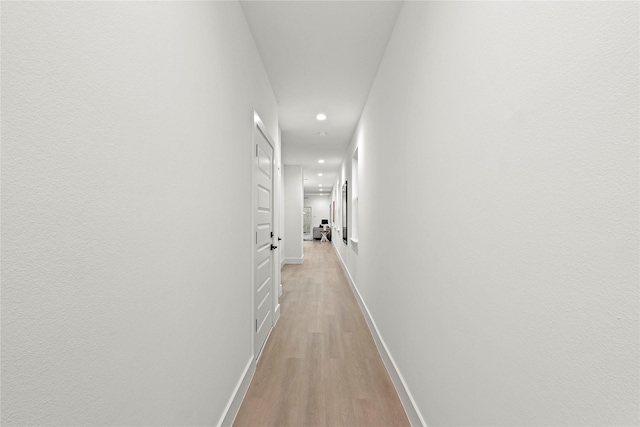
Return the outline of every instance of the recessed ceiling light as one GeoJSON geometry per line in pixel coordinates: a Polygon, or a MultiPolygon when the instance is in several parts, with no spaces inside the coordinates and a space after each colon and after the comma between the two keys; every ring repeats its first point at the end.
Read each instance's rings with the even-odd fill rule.
{"type": "Polygon", "coordinates": [[[318,173],[318,176],[323,176],[323,173],[318,173]]]}
{"type": "Polygon", "coordinates": [[[319,113],[316,117],[317,120],[321,121],[326,120],[327,116],[323,113],[319,113]]]}
{"type": "Polygon", "coordinates": [[[328,135],[326,132],[325,132],[322,131],[317,133],[319,135],[317,136],[324,137],[328,135]]]}
{"type": "Polygon", "coordinates": [[[322,184],[318,184],[319,187],[322,187],[322,184]]]}
{"type": "Polygon", "coordinates": [[[318,163],[325,163],[325,160],[321,159],[320,160],[319,158],[318,163]]]}

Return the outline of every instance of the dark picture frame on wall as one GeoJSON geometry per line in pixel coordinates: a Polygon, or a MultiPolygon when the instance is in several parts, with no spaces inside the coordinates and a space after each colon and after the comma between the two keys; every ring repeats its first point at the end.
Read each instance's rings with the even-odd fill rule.
{"type": "Polygon", "coordinates": [[[348,231],[347,220],[348,216],[347,211],[347,204],[348,196],[347,198],[348,186],[348,181],[346,181],[342,187],[342,238],[345,244],[348,244],[348,231]]]}

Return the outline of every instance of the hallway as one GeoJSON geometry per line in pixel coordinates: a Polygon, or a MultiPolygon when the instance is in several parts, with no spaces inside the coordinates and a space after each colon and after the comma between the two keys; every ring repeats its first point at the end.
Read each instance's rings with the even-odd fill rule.
{"type": "Polygon", "coordinates": [[[640,426],[640,107],[640,1],[264,1],[165,1],[159,2],[1,1],[0,321],[1,427],[45,426],[365,426],[640,426]],[[333,242],[304,241],[305,207],[311,239],[328,223],[333,242]],[[263,356],[255,362],[268,332],[263,356]]]}
{"type": "Polygon", "coordinates": [[[234,426],[401,426],[410,425],[397,394],[379,355],[369,330],[342,269],[332,244],[315,241],[304,241],[305,260],[303,265],[286,265],[282,270],[283,294],[281,298],[282,314],[269,339],[259,362],[252,382],[235,421],[234,426]]]}

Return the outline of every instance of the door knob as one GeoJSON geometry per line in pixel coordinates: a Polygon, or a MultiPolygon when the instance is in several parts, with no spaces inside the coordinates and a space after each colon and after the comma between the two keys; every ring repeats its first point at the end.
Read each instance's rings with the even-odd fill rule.
{"type": "Polygon", "coordinates": [[[271,245],[271,250],[273,250],[277,248],[278,247],[272,244],[271,245]]]}

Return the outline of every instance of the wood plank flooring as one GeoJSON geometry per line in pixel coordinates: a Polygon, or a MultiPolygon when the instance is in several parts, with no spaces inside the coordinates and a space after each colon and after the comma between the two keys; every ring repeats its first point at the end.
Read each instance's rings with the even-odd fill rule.
{"type": "Polygon", "coordinates": [[[285,427],[314,426],[410,426],[400,401],[381,359],[367,325],[340,265],[331,243],[310,242],[304,241],[305,256],[303,265],[286,265],[282,271],[283,294],[281,298],[281,318],[272,332],[257,366],[254,377],[234,423],[238,427],[272,426],[285,427]]]}

